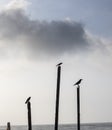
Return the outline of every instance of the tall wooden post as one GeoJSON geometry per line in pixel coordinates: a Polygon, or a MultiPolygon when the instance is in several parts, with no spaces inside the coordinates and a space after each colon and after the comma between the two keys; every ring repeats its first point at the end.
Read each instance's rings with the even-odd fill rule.
{"type": "Polygon", "coordinates": [[[77,130],[80,130],[80,86],[78,84],[77,91],[77,130]]]}
{"type": "Polygon", "coordinates": [[[74,86],[77,85],[77,130],[80,130],[80,85],[79,85],[83,79],[81,79],[75,83],[74,86]]]}
{"type": "Polygon", "coordinates": [[[27,104],[28,114],[28,130],[32,130],[32,126],[31,115],[31,105],[30,101],[29,101],[31,97],[29,97],[26,101],[25,103],[27,104]]]}
{"type": "Polygon", "coordinates": [[[31,117],[31,103],[29,102],[27,103],[28,111],[28,130],[32,130],[32,126],[31,117]]]}
{"type": "Polygon", "coordinates": [[[59,104],[60,90],[60,80],[61,70],[61,66],[59,66],[63,63],[61,63],[56,66],[58,66],[57,71],[57,84],[56,97],[56,101],[55,114],[55,130],[58,130],[58,126],[59,114],[59,104]]]}

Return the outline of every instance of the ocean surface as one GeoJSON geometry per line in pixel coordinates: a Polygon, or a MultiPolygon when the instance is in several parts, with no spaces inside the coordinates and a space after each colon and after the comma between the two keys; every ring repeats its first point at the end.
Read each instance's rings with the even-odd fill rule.
{"type": "MultiPolygon", "coordinates": [[[[91,124],[82,124],[81,126],[81,130],[112,130],[112,123],[95,123],[91,124]]],[[[32,129],[33,130],[54,130],[54,126],[52,125],[34,125],[32,129]]],[[[59,130],[77,130],[77,126],[75,125],[70,125],[72,124],[68,125],[69,124],[65,125],[59,125],[59,130]]],[[[11,126],[11,130],[27,130],[28,129],[27,126],[11,126]]],[[[0,130],[6,130],[6,126],[0,126],[0,130]]]]}

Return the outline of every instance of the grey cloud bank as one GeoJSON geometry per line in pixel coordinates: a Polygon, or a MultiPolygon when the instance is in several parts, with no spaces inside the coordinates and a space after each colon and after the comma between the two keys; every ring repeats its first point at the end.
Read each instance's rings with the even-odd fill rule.
{"type": "Polygon", "coordinates": [[[48,21],[31,20],[30,18],[25,12],[23,9],[8,9],[1,12],[0,13],[0,30],[1,28],[0,35],[0,50],[4,51],[8,50],[8,52],[12,51],[11,48],[14,51],[15,48],[19,50],[18,52],[19,54],[22,50],[25,54],[25,51],[28,55],[37,56],[43,56],[47,55],[48,56],[52,56],[63,55],[64,53],[68,53],[72,52],[75,53],[84,51],[88,51],[91,47],[91,45],[88,41],[88,37],[86,33],[82,24],[74,21],[68,20],[62,21],[58,21],[46,22],[48,21]]]}

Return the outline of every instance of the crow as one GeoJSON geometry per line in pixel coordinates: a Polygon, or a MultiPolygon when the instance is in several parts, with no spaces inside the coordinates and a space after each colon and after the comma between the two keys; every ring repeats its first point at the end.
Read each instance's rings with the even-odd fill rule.
{"type": "Polygon", "coordinates": [[[28,103],[31,98],[30,96],[29,99],[28,97],[25,103],[26,105],[28,103]]]}
{"type": "Polygon", "coordinates": [[[60,63],[55,66],[59,66],[63,64],[61,61],[60,63]]]}
{"type": "Polygon", "coordinates": [[[74,86],[77,85],[79,85],[83,79],[81,79],[75,83],[74,86]]]}

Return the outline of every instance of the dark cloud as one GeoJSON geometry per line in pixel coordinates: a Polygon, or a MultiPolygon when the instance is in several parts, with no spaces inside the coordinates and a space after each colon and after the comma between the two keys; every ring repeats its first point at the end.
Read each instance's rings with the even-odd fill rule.
{"type": "Polygon", "coordinates": [[[76,22],[72,21],[66,21],[68,20],[62,21],[58,21],[46,22],[48,21],[31,20],[31,19],[23,10],[19,9],[9,9],[11,10],[6,10],[1,12],[0,15],[0,38],[2,41],[6,41],[4,43],[6,47],[10,49],[14,46],[15,48],[19,48],[20,51],[24,51],[28,53],[27,54],[35,56],[40,55],[46,55],[50,56],[61,55],[65,53],[69,53],[72,52],[76,53],[78,51],[83,51],[88,49],[89,47],[88,41],[87,40],[85,31],[81,23],[76,22]]]}

